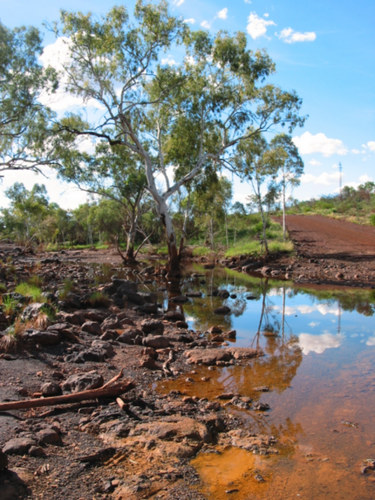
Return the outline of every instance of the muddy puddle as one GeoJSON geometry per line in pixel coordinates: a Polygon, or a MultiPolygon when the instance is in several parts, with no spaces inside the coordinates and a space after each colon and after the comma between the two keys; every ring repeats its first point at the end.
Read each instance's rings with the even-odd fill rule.
{"type": "MultiPolygon", "coordinates": [[[[265,455],[253,453],[239,447],[214,447],[199,454],[192,462],[202,481],[202,491],[208,499],[293,498],[316,499],[375,499],[375,472],[366,466],[375,458],[375,298],[373,291],[357,290],[298,289],[285,282],[271,282],[232,272],[206,271],[195,267],[174,295],[201,292],[202,296],[191,297],[187,303],[173,306],[183,311],[190,327],[205,334],[214,325],[220,325],[223,331],[236,330],[236,337],[221,343],[234,346],[262,348],[265,355],[242,366],[194,366],[191,373],[176,380],[164,381],[157,386],[160,392],[180,391],[181,396],[195,396],[216,401],[227,393],[253,402],[251,409],[224,402],[228,411],[252,432],[275,437],[274,452],[265,455]],[[232,311],[225,315],[214,314],[214,310],[221,305],[227,305],[232,311]]],[[[161,303],[168,308],[167,292],[159,290],[161,303]]]]}

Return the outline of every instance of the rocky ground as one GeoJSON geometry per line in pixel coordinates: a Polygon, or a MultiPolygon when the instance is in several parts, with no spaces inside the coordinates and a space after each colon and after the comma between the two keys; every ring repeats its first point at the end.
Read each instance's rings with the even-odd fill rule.
{"type": "MultiPolygon", "coordinates": [[[[225,446],[240,441],[245,448],[263,453],[273,453],[273,439],[269,436],[254,436],[242,429],[241,422],[227,411],[229,400],[235,406],[251,408],[252,401],[229,394],[214,402],[196,397],[183,397],[176,390],[164,395],[157,391],[157,382],[192,370],[194,364],[206,364],[214,371],[216,367],[239,363],[250,363],[253,357],[261,354],[252,349],[217,348],[235,332],[222,332],[218,327],[207,335],[189,330],[177,306],[163,314],[154,294],[139,292],[136,281],[119,277],[123,272],[115,254],[108,251],[100,256],[94,252],[65,252],[54,254],[26,254],[10,245],[2,247],[2,279],[8,290],[14,288],[14,283],[38,275],[51,306],[51,311],[41,304],[31,304],[23,309],[22,318],[12,335],[6,330],[9,320],[4,312],[1,318],[3,332],[0,339],[0,402],[50,399],[49,406],[14,409],[0,406],[0,487],[2,500],[19,498],[62,499],[91,499],[95,498],[136,499],[147,498],[200,499],[198,476],[188,462],[200,451],[211,449],[218,444],[225,446]],[[123,390],[110,396],[62,404],[54,402],[56,397],[99,388],[116,376],[121,376],[111,387],[124,381],[123,390]],[[96,262],[110,260],[114,263],[107,271],[108,277],[98,277],[93,269],[92,253],[96,262]],[[52,309],[58,311],[53,318],[52,309]]],[[[152,281],[160,278],[158,268],[140,266],[139,281],[152,281]]],[[[175,303],[182,302],[186,297],[176,296],[175,303]]],[[[267,410],[257,405],[256,411],[267,410]]]]}
{"type": "MultiPolygon", "coordinates": [[[[4,311],[0,316],[0,402],[48,399],[95,390],[118,375],[110,388],[124,382],[123,389],[107,396],[81,400],[64,404],[12,409],[0,405],[0,487],[2,500],[22,498],[43,499],[195,499],[204,498],[199,491],[199,478],[189,462],[200,451],[208,451],[219,445],[233,445],[264,454],[276,452],[273,436],[253,435],[228,408],[237,407],[265,412],[267,408],[234,394],[224,394],[216,401],[184,396],[175,391],[164,394],[158,391],[158,382],[191,371],[196,364],[207,364],[211,371],[225,365],[251,363],[251,358],[262,354],[251,349],[235,349],[221,344],[236,333],[214,329],[210,332],[190,331],[177,305],[187,297],[174,296],[175,307],[164,314],[153,293],[140,292],[136,283],[156,281],[164,287],[163,271],[156,266],[140,266],[132,279],[125,279],[119,256],[111,251],[73,251],[50,254],[27,254],[11,245],[1,245],[1,278],[5,290],[13,290],[15,283],[38,275],[51,308],[35,304],[23,308],[22,321],[16,322],[12,336],[6,329],[11,321],[4,311]],[[100,263],[108,263],[105,275],[92,265],[100,263]]],[[[298,282],[375,287],[375,267],[374,260],[375,230],[346,226],[341,233],[321,219],[288,219],[288,229],[296,245],[296,256],[290,257],[280,256],[274,261],[255,261],[245,258],[220,261],[225,265],[265,276],[290,279],[298,282]]]]}

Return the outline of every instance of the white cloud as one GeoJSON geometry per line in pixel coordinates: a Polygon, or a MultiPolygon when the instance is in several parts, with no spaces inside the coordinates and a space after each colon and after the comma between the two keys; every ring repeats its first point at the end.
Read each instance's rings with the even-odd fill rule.
{"type": "Polygon", "coordinates": [[[323,133],[318,133],[314,135],[309,132],[304,132],[301,136],[297,136],[293,137],[293,141],[299,150],[301,154],[308,154],[321,153],[324,157],[329,157],[335,154],[341,155],[345,155],[349,152],[341,140],[337,139],[329,138],[323,133]]]}
{"type": "Polygon", "coordinates": [[[339,334],[334,335],[329,333],[325,333],[321,335],[315,335],[302,333],[299,337],[299,344],[304,354],[306,355],[312,352],[319,354],[323,353],[326,349],[333,348],[339,348],[343,340],[343,335],[339,334]]]}
{"type": "Polygon", "coordinates": [[[227,19],[228,9],[229,8],[224,8],[217,13],[217,17],[224,20],[227,19]]]}
{"type": "Polygon", "coordinates": [[[249,4],[253,3],[252,2],[251,0],[244,0],[244,3],[249,4]]]}
{"type": "Polygon", "coordinates": [[[292,28],[284,28],[278,35],[277,33],[278,38],[286,43],[290,43],[288,44],[299,42],[310,42],[315,41],[316,37],[316,33],[314,32],[305,32],[303,33],[294,31],[292,28]]]}
{"type": "Polygon", "coordinates": [[[186,0],[175,0],[173,1],[174,5],[179,6],[181,6],[184,2],[186,0]]]}
{"type": "Polygon", "coordinates": [[[363,145],[363,148],[372,152],[375,152],[375,141],[368,141],[367,143],[363,145]]]}
{"type": "Polygon", "coordinates": [[[189,24],[195,24],[196,20],[193,18],[189,18],[187,19],[186,19],[182,22],[189,24]]]}
{"type": "Polygon", "coordinates": [[[308,164],[312,166],[320,166],[323,164],[317,160],[313,159],[309,161],[308,164]]]}
{"type": "Polygon", "coordinates": [[[16,182],[22,182],[27,190],[31,190],[35,183],[46,185],[48,195],[51,201],[56,202],[61,208],[68,209],[76,209],[80,204],[84,204],[89,198],[87,194],[71,183],[67,183],[57,179],[56,172],[53,168],[44,167],[43,170],[44,175],[39,174],[29,171],[23,171],[20,179],[20,172],[14,171],[9,171],[3,172],[3,178],[0,193],[0,206],[5,207],[9,206],[9,201],[4,192],[16,182]]]}
{"type": "Polygon", "coordinates": [[[311,174],[303,174],[301,177],[301,184],[311,184],[327,186],[335,185],[338,183],[340,175],[339,172],[328,173],[330,172],[325,172],[316,176],[311,174]]]}
{"type": "Polygon", "coordinates": [[[91,99],[86,102],[80,97],[72,95],[66,91],[67,84],[68,82],[64,72],[64,67],[69,64],[71,57],[70,53],[71,41],[68,37],[59,37],[54,43],[47,45],[44,49],[40,59],[44,67],[52,66],[59,74],[59,88],[52,94],[45,90],[42,91],[39,97],[39,101],[53,110],[59,112],[74,107],[90,107],[99,108],[98,103],[91,99]]]}
{"type": "Polygon", "coordinates": [[[172,56],[168,55],[167,57],[162,59],[161,61],[162,65],[175,66],[177,64],[175,60],[172,56]]]}
{"type": "Polygon", "coordinates": [[[207,20],[205,20],[201,22],[201,26],[206,29],[210,29],[211,25],[207,20]]]}
{"type": "Polygon", "coordinates": [[[366,345],[371,346],[375,346],[375,336],[371,337],[370,336],[366,342],[366,345]]]}
{"type": "Polygon", "coordinates": [[[255,13],[251,12],[248,19],[247,29],[247,33],[254,39],[258,38],[265,35],[267,31],[267,27],[276,24],[271,20],[267,20],[260,17],[255,13]]]}

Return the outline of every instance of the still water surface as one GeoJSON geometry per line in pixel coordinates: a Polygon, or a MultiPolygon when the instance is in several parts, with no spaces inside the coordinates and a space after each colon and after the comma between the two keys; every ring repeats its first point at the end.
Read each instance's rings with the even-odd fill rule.
{"type": "MultiPolygon", "coordinates": [[[[186,383],[186,374],[181,380],[165,382],[160,388],[165,392],[178,388],[182,394],[215,399],[218,394],[230,392],[269,404],[271,410],[263,412],[233,408],[228,410],[240,417],[248,428],[257,433],[273,434],[277,439],[278,455],[260,456],[239,448],[220,449],[213,453],[202,453],[192,462],[203,480],[203,491],[209,499],[294,498],[313,499],[375,499],[375,472],[361,473],[365,460],[375,457],[375,297],[373,291],[344,289],[338,290],[293,288],[289,283],[271,282],[228,271],[206,271],[195,269],[195,274],[189,274],[178,293],[201,290],[202,298],[193,298],[182,307],[191,328],[204,332],[212,325],[221,325],[224,330],[236,329],[236,339],[231,345],[263,348],[265,355],[246,366],[225,366],[210,372],[206,367],[198,367],[190,377],[194,382],[186,383]],[[223,303],[231,308],[232,313],[223,317],[213,313],[214,309],[223,303]],[[227,290],[232,296],[225,299],[212,296],[212,291],[218,288],[227,290]],[[268,392],[259,391],[260,387],[267,388],[268,392]]],[[[167,306],[166,292],[163,306],[167,306]]]]}

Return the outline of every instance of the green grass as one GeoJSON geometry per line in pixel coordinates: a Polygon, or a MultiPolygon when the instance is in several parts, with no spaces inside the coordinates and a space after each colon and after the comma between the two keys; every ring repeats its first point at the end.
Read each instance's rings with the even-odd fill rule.
{"type": "Polygon", "coordinates": [[[205,246],[194,246],[192,250],[192,255],[195,257],[199,257],[206,256],[212,253],[213,251],[209,248],[205,246]]]}
{"type": "MultiPolygon", "coordinates": [[[[264,249],[259,241],[250,241],[246,239],[245,240],[239,241],[225,252],[225,257],[236,257],[242,255],[248,255],[256,257],[264,256],[264,249]]],[[[282,252],[291,253],[293,250],[293,246],[292,242],[288,241],[285,242],[277,240],[271,240],[267,242],[270,254],[275,253],[282,252]]]]}
{"type": "Polygon", "coordinates": [[[1,299],[2,303],[2,309],[5,315],[8,316],[12,316],[16,313],[18,306],[18,301],[13,297],[9,295],[3,295],[1,299]]]}
{"type": "Polygon", "coordinates": [[[20,294],[31,299],[32,302],[46,302],[46,298],[43,295],[41,289],[37,286],[26,282],[22,282],[15,288],[15,292],[20,294]]]}

